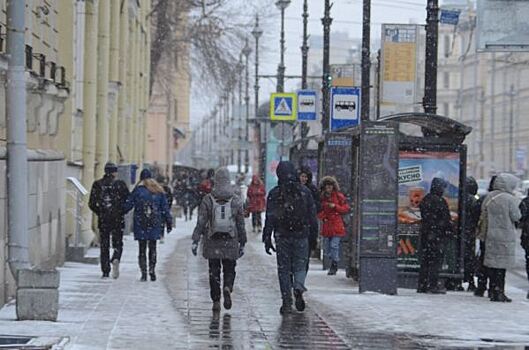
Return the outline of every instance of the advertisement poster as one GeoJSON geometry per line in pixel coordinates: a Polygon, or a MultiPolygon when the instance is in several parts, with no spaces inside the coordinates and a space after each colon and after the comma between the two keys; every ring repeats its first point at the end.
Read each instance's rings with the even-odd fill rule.
{"type": "MultiPolygon", "coordinates": [[[[443,196],[448,204],[454,226],[457,227],[459,212],[460,159],[460,154],[456,152],[435,152],[401,151],[400,154],[398,180],[399,180],[397,253],[399,269],[411,272],[417,272],[419,268],[419,239],[421,218],[419,206],[423,198],[430,190],[432,179],[437,177],[445,180],[449,184],[443,196]]],[[[446,242],[445,251],[445,258],[443,264],[443,272],[457,272],[457,255],[459,251],[457,239],[446,242]]]]}
{"type": "Polygon", "coordinates": [[[412,24],[382,24],[381,70],[382,90],[382,103],[412,104],[416,101],[417,67],[417,56],[421,54],[418,42],[419,26],[412,24]]]}

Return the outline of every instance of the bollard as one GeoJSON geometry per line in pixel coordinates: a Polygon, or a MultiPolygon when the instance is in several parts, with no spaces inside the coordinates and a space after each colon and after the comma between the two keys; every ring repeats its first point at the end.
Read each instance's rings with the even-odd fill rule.
{"type": "Polygon", "coordinates": [[[23,269],[18,271],[16,299],[17,320],[29,320],[56,321],[58,316],[59,300],[59,289],[60,276],[59,272],[55,270],[37,270],[23,269]]]}

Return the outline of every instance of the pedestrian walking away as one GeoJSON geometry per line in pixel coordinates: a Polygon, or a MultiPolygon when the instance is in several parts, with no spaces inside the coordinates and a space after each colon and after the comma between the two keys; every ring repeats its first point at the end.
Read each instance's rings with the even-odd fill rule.
{"type": "MultiPolygon", "coordinates": [[[[163,187],[167,202],[169,215],[172,217],[171,210],[174,199],[173,192],[172,193],[170,186],[169,188],[168,182],[166,178],[162,176],[159,176],[158,181],[158,183],[163,187]]],[[[162,232],[160,240],[161,245],[162,244],[164,243],[165,233],[166,226],[165,223],[162,223],[162,232]]]]}
{"type": "Polygon", "coordinates": [[[209,270],[210,296],[212,300],[214,312],[220,311],[221,293],[225,309],[232,309],[232,295],[236,273],[236,261],[244,255],[244,249],[247,239],[245,227],[243,202],[235,192],[230,180],[228,168],[222,167],[216,171],[215,176],[214,186],[210,194],[205,195],[199,207],[197,223],[192,236],[192,252],[196,257],[199,243],[202,239],[203,257],[208,260],[209,270]],[[221,268],[223,272],[223,284],[221,292],[221,268]]]}
{"type": "Polygon", "coordinates": [[[448,205],[446,201],[443,197],[444,192],[448,184],[443,179],[435,178],[432,181],[430,191],[423,199],[420,205],[421,220],[420,235],[420,268],[417,293],[422,293],[443,294],[447,291],[439,286],[439,275],[444,255],[443,248],[446,240],[453,232],[450,213],[448,205]]]}
{"type": "Polygon", "coordinates": [[[350,209],[345,196],[340,190],[337,180],[333,177],[328,176],[323,178],[320,185],[321,195],[321,209],[317,216],[322,222],[321,234],[324,253],[331,263],[328,273],[328,275],[336,275],[340,258],[341,241],[346,232],[344,222],[342,216],[348,213],[350,209]]]}
{"type": "Polygon", "coordinates": [[[464,236],[464,282],[468,283],[467,291],[474,292],[476,289],[474,278],[476,267],[476,234],[480,213],[480,204],[476,196],[478,192],[478,185],[476,181],[473,177],[468,177],[466,180],[466,186],[467,194],[465,200],[465,208],[466,216],[464,236]]]}
{"type": "Polygon", "coordinates": [[[514,196],[513,192],[518,184],[519,180],[516,176],[509,174],[503,173],[498,175],[494,182],[493,191],[488,195],[483,204],[482,213],[483,218],[486,222],[485,248],[484,264],[487,268],[489,273],[491,296],[490,300],[497,302],[511,302],[512,300],[505,295],[505,280],[506,270],[514,266],[515,260],[515,249],[517,242],[517,233],[515,225],[521,218],[520,207],[520,201],[514,196]]]}
{"type": "MultiPolygon", "coordinates": [[[[526,270],[528,281],[529,279],[529,189],[527,195],[523,200],[520,205],[520,210],[522,217],[520,221],[520,225],[522,230],[521,241],[521,245],[525,252],[525,256],[526,270]]],[[[529,299],[529,290],[527,294],[527,299],[529,299]]]]}
{"type": "Polygon", "coordinates": [[[306,290],[305,283],[307,272],[306,266],[309,254],[309,239],[315,239],[318,230],[315,207],[311,192],[298,181],[296,170],[293,164],[288,161],[281,161],[277,167],[278,185],[268,192],[265,225],[263,232],[263,240],[266,253],[271,255],[271,251],[276,251],[278,274],[282,300],[282,305],[279,312],[284,315],[292,312],[292,293],[294,293],[296,310],[302,311],[306,308],[303,294],[306,290]],[[272,244],[272,235],[274,236],[276,247],[272,244]]]}
{"type": "Polygon", "coordinates": [[[251,214],[252,226],[254,233],[258,232],[259,234],[262,230],[262,220],[261,216],[263,211],[265,211],[266,207],[266,191],[264,185],[262,181],[258,175],[253,175],[251,183],[247,191],[247,206],[246,210],[251,214]]]}
{"type": "MultiPolygon", "coordinates": [[[[308,167],[303,166],[299,169],[298,174],[300,183],[308,188],[312,194],[316,210],[316,213],[319,213],[321,209],[320,198],[320,192],[316,185],[314,185],[313,180],[313,175],[311,169],[308,167]]],[[[311,254],[317,247],[318,243],[317,236],[316,236],[309,240],[309,258],[306,265],[307,273],[310,266],[310,260],[311,254]]]]}
{"type": "Polygon", "coordinates": [[[320,198],[320,192],[317,186],[313,182],[313,174],[310,168],[303,165],[298,171],[300,183],[305,186],[311,191],[317,213],[319,213],[321,209],[320,198]]]}
{"type": "Polygon", "coordinates": [[[128,186],[122,181],[117,179],[118,169],[114,163],[109,162],[105,166],[104,170],[105,174],[102,179],[95,181],[91,190],[89,202],[89,207],[98,218],[98,223],[100,246],[100,259],[102,274],[102,278],[108,278],[112,269],[112,277],[116,280],[119,276],[119,265],[123,250],[123,234],[125,223],[124,214],[125,216],[124,206],[129,194],[128,186]],[[110,241],[112,241],[113,254],[110,259],[110,241]]]}
{"type": "Polygon", "coordinates": [[[134,237],[138,242],[139,250],[138,261],[141,274],[141,281],[147,281],[147,248],[149,259],[149,273],[151,281],[156,281],[156,275],[155,271],[157,255],[157,241],[161,238],[164,225],[166,226],[169,233],[172,229],[172,219],[169,210],[167,201],[163,187],[154,180],[151,173],[148,169],[143,169],[140,175],[140,181],[128,198],[125,205],[125,209],[127,212],[134,209],[134,221],[133,225],[134,237]]]}
{"type": "MultiPolygon", "coordinates": [[[[480,218],[478,222],[477,233],[477,238],[479,242],[479,252],[477,260],[476,276],[478,280],[477,288],[473,294],[478,297],[483,297],[486,291],[488,290],[488,295],[489,299],[492,296],[490,288],[488,287],[489,281],[489,276],[487,267],[483,264],[484,262],[486,246],[485,247],[486,227],[486,219],[484,218],[483,211],[484,207],[483,204],[488,195],[484,195],[478,201],[480,209],[480,218]]],[[[494,183],[497,176],[495,175],[491,177],[488,188],[488,194],[494,191],[494,183]]]]}

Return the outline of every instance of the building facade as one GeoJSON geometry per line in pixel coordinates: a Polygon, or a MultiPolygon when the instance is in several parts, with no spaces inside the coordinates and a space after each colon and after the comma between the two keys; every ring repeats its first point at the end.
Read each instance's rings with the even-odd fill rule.
{"type": "MultiPolygon", "coordinates": [[[[125,169],[140,167],[144,160],[145,118],[148,102],[150,27],[147,15],[150,11],[150,0],[86,0],[70,1],[48,0],[26,0],[26,59],[28,174],[28,203],[30,264],[40,268],[54,268],[64,262],[68,245],[88,246],[93,240],[95,223],[87,206],[88,196],[79,196],[81,186],[90,191],[93,181],[102,175],[104,164],[110,160],[118,163],[125,169]],[[83,200],[82,215],[76,212],[76,201],[83,200]]],[[[5,56],[6,0],[0,0],[0,101],[0,215],[0,306],[12,297],[16,287],[8,267],[7,245],[9,240],[7,227],[6,148],[6,125],[5,104],[14,102],[7,101],[4,85],[7,66],[5,56]]],[[[129,171],[126,177],[132,181],[129,171]]]]}

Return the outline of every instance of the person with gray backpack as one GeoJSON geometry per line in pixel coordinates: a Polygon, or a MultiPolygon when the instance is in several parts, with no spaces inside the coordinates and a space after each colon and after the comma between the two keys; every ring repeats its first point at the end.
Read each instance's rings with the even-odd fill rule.
{"type": "Polygon", "coordinates": [[[205,195],[199,208],[197,223],[192,236],[192,253],[196,256],[200,240],[203,236],[203,257],[208,259],[209,269],[210,295],[213,302],[213,312],[220,311],[220,305],[221,293],[224,299],[224,307],[229,310],[232,306],[231,294],[233,289],[236,274],[235,269],[237,259],[243,256],[247,237],[245,228],[243,202],[231,184],[229,170],[222,166],[215,172],[214,184],[212,192],[205,195]],[[223,286],[221,291],[221,268],[223,272],[223,286]]]}

